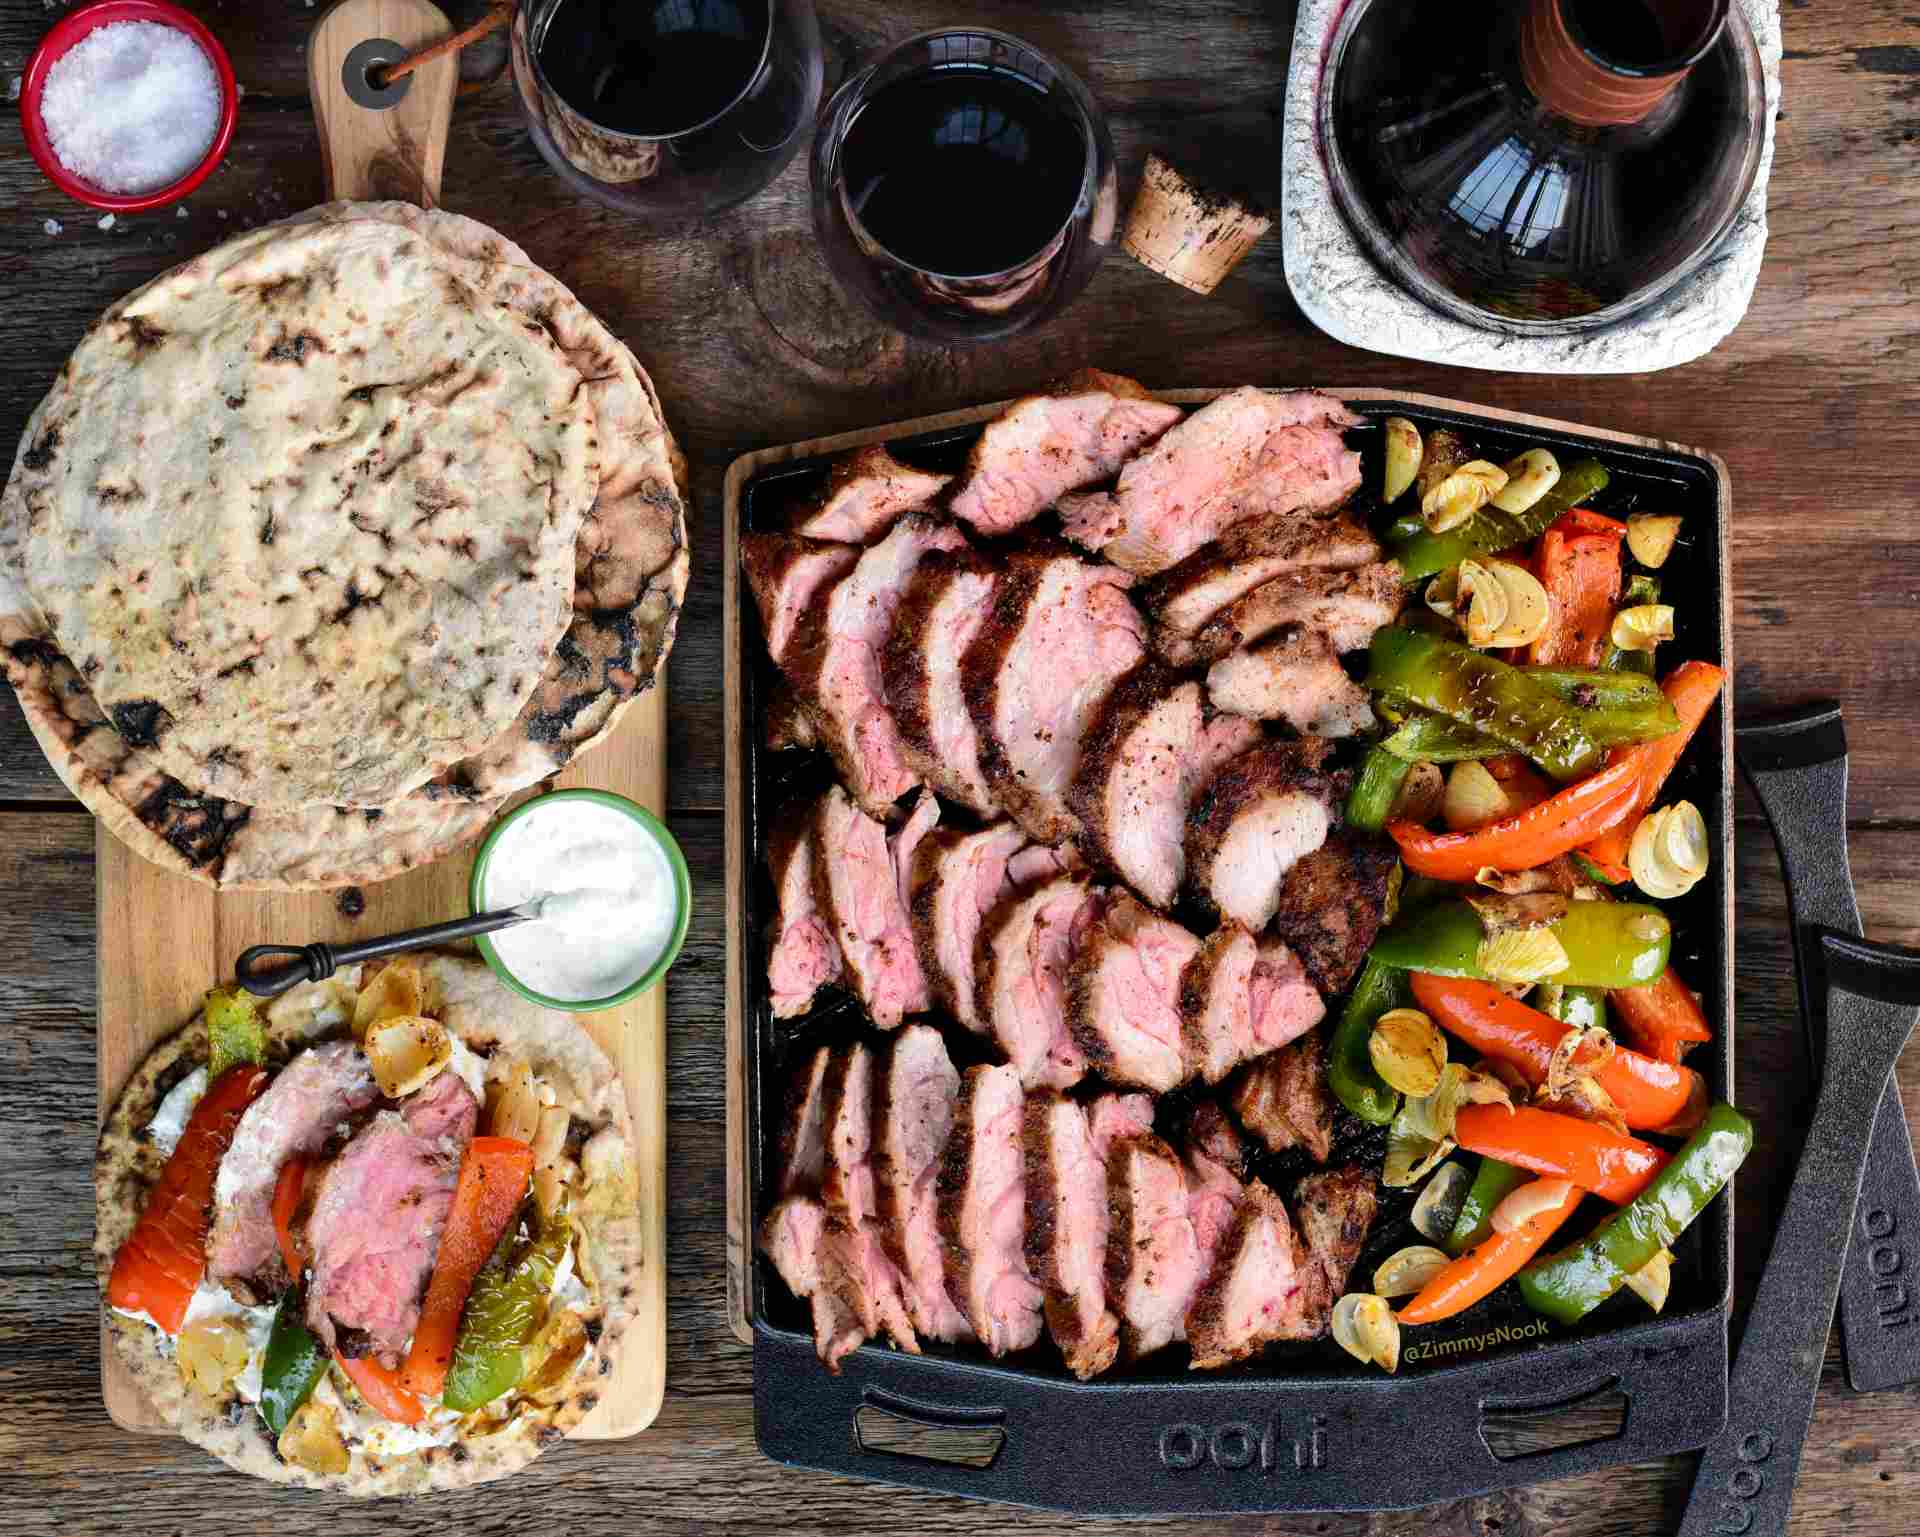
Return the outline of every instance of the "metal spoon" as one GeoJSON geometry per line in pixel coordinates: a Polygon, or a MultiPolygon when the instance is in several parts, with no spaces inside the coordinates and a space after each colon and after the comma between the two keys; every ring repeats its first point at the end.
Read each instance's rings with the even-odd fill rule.
{"type": "Polygon", "coordinates": [[[1727,1423],[1703,1453],[1678,1537],[1769,1537],[1786,1532],[1798,1469],[1836,1303],[1853,1214],[1885,1082],[1920,1013],[1920,951],[1876,944],[1828,929],[1819,932],[1826,982],[1826,1049],[1821,1084],[1807,1138],[1729,1381],[1727,1423]]]}
{"type": "Polygon", "coordinates": [[[335,946],[322,942],[299,946],[265,944],[252,946],[242,952],[235,964],[235,978],[248,992],[263,997],[275,997],[300,983],[325,980],[340,967],[414,948],[474,937],[538,919],[548,898],[540,897],[511,908],[477,915],[349,945],[335,946]]]}

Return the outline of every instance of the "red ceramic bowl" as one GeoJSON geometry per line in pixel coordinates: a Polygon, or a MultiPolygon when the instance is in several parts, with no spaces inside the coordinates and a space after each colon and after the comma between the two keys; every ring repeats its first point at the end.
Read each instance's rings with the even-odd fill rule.
{"type": "Polygon", "coordinates": [[[31,154],[51,181],[76,200],[99,209],[117,212],[140,211],[166,205],[190,193],[208,177],[223,158],[233,134],[239,94],[231,65],[224,48],[200,20],[165,0],[98,0],[72,10],[52,27],[32,54],[22,81],[20,107],[24,132],[31,154]],[[163,24],[188,35],[200,46],[214,69],[221,91],[222,107],[214,138],[203,160],[184,176],[161,188],[137,194],[115,194],[102,190],[67,170],[56,157],[43,122],[40,105],[46,77],[53,64],[92,30],[112,22],[147,21],[163,24]]]}

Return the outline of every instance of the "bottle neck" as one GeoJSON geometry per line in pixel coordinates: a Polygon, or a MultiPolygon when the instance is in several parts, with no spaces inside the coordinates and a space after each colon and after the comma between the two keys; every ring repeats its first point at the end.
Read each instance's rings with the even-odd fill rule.
{"type": "Polygon", "coordinates": [[[1566,0],[1527,0],[1519,30],[1518,60],[1523,82],[1548,110],[1584,128],[1607,128],[1638,124],[1650,118],[1684,81],[1692,65],[1717,39],[1725,5],[1705,6],[1719,17],[1670,68],[1649,70],[1630,63],[1610,61],[1572,32],[1565,11],[1566,0]]]}

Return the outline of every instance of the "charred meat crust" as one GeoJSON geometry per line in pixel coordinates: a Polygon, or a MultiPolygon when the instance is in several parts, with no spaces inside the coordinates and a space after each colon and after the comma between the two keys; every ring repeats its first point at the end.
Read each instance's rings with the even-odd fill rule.
{"type": "Polygon", "coordinates": [[[1332,746],[1320,738],[1307,737],[1285,742],[1270,741],[1227,762],[1196,797],[1188,814],[1186,846],[1188,883],[1204,900],[1221,847],[1239,816],[1270,793],[1298,790],[1322,799],[1331,807],[1340,792],[1340,779],[1322,770],[1332,746]]]}
{"type": "MultiPolygon", "coordinates": [[[[1011,650],[1022,634],[1029,610],[1038,597],[1050,560],[1070,554],[1064,545],[1049,549],[1034,548],[1008,556],[986,620],[961,660],[962,693],[979,741],[981,770],[998,803],[1032,832],[1037,809],[1012,766],[1007,746],[994,725],[1000,681],[1011,650]]],[[[1041,841],[1058,842],[1056,836],[1041,841]]]]}
{"type": "Polygon", "coordinates": [[[1080,822],[1084,833],[1079,845],[1091,860],[1118,873],[1106,791],[1108,779],[1119,766],[1135,731],[1152,711],[1181,687],[1198,685],[1153,661],[1144,661],[1119,680],[1097,707],[1083,741],[1081,758],[1067,791],[1068,805],[1080,822]]]}
{"type": "Polygon", "coordinates": [[[1316,988],[1329,997],[1344,992],[1351,984],[1383,921],[1388,883],[1395,861],[1394,848],[1337,830],[1320,849],[1302,858],[1284,878],[1273,927],[1301,959],[1316,988]]]}
{"type": "Polygon", "coordinates": [[[1378,1210],[1378,1192],[1373,1174],[1363,1167],[1353,1166],[1303,1177],[1295,1187],[1295,1209],[1307,1252],[1318,1272],[1313,1310],[1316,1336],[1325,1330],[1332,1302],[1341,1295],[1378,1210]]]}
{"type": "Polygon", "coordinates": [[[1310,1032],[1244,1068],[1230,1086],[1231,1103],[1242,1124],[1275,1154],[1297,1146],[1304,1147],[1315,1163],[1325,1164],[1331,1155],[1334,1117],[1333,1100],[1325,1081],[1324,1049],[1318,1032],[1310,1032]]]}
{"type": "Polygon", "coordinates": [[[928,648],[935,611],[956,580],[969,574],[998,582],[999,574],[992,563],[971,551],[933,551],[921,561],[894,616],[891,631],[880,658],[884,697],[897,726],[909,765],[945,793],[985,815],[992,807],[978,804],[939,756],[930,718],[929,698],[931,679],[928,648]]]}

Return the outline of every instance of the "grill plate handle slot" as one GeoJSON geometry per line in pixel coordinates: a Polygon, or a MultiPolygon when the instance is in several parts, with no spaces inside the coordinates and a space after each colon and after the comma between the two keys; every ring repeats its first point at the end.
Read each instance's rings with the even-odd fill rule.
{"type": "Polygon", "coordinates": [[[1004,1411],[996,1408],[965,1408],[926,1403],[868,1387],[853,1415],[855,1441],[863,1452],[983,1470],[994,1465],[1007,1441],[1004,1411]]]}
{"type": "Polygon", "coordinates": [[[1503,1463],[1518,1461],[1550,1452],[1599,1444],[1619,1438],[1625,1429],[1629,1400],[1617,1376],[1612,1376],[1577,1394],[1551,1402],[1521,1405],[1492,1402],[1484,1404],[1478,1433],[1489,1454],[1503,1463]]]}

